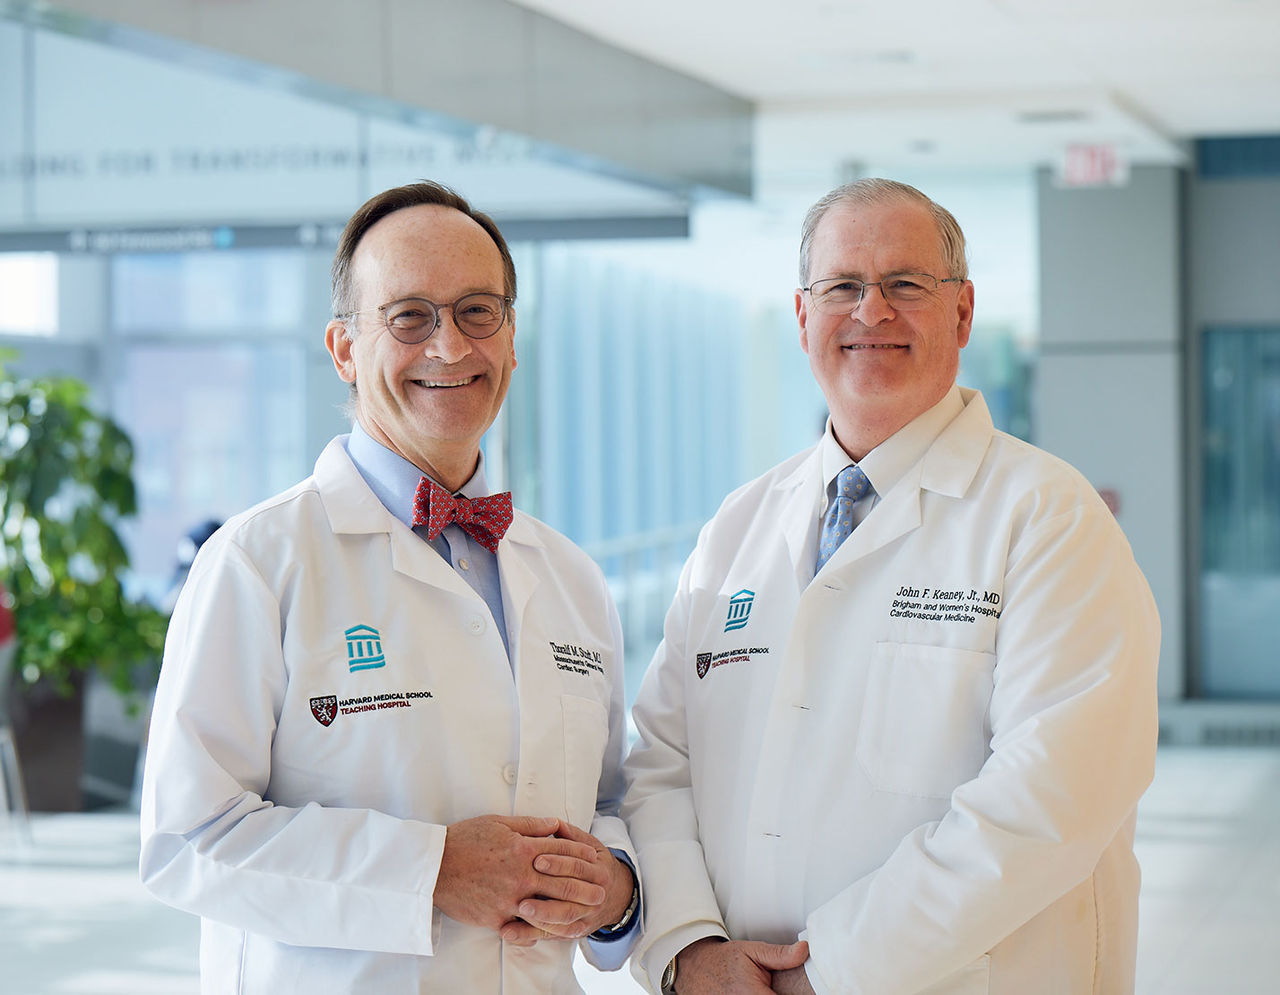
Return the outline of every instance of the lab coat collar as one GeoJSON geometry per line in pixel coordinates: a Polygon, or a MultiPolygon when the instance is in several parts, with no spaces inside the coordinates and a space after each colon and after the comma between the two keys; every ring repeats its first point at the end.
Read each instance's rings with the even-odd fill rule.
{"type": "MultiPolygon", "coordinates": [[[[352,462],[346,450],[346,436],[338,436],[326,446],[316,463],[314,479],[331,528],[335,534],[367,535],[382,533],[388,536],[391,568],[415,579],[469,597],[477,596],[467,583],[425,542],[387,509],[370,488],[352,462]]],[[[518,512],[498,550],[498,561],[505,591],[509,577],[515,589],[525,592],[519,599],[522,605],[534,585],[513,575],[520,573],[519,558],[511,546],[540,547],[544,545],[527,516],[518,512]]]]}
{"type": "MultiPolygon", "coordinates": [[[[354,465],[346,450],[347,436],[339,436],[329,442],[317,461],[314,474],[322,501],[333,531],[338,534],[365,534],[396,531],[393,526],[398,520],[374,493],[354,465]]],[[[504,540],[527,546],[540,547],[545,545],[527,517],[518,510],[504,540]]]]}
{"type": "Polygon", "coordinates": [[[320,455],[315,466],[314,475],[319,495],[334,534],[354,534],[391,533],[393,525],[400,524],[368,485],[354,465],[346,449],[347,436],[343,435],[330,441],[320,455]]]}
{"type": "MultiPolygon", "coordinates": [[[[942,398],[869,452],[859,464],[878,494],[887,494],[923,458],[945,429],[963,410],[963,399],[959,389],[954,383],[942,398]]],[[[824,473],[830,471],[829,482],[845,463],[834,466],[824,462],[824,473]]],[[[832,431],[828,428],[831,446],[842,453],[832,431]]]]}
{"type": "Polygon", "coordinates": [[[988,410],[979,392],[960,387],[960,395],[965,407],[940,432],[921,457],[909,468],[830,559],[827,566],[835,572],[919,527],[922,522],[921,491],[926,490],[955,498],[963,498],[972,484],[993,438],[994,430],[988,410]]]}
{"type": "Polygon", "coordinates": [[[919,487],[951,497],[960,498],[966,494],[974,480],[993,439],[995,431],[989,411],[980,392],[966,388],[959,388],[964,407],[938,436],[937,442],[928,449],[919,463],[919,487]]]}

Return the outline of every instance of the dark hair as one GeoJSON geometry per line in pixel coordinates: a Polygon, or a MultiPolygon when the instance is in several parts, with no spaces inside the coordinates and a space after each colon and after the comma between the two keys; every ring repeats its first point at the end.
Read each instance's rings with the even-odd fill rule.
{"type": "Polygon", "coordinates": [[[489,216],[472,208],[466,199],[448,187],[432,181],[422,180],[417,182],[389,189],[369,199],[349,219],[340,237],[331,269],[333,317],[341,318],[356,310],[353,294],[351,269],[354,255],[359,243],[372,226],[385,217],[399,210],[422,205],[439,205],[459,211],[479,224],[490,236],[500,252],[504,274],[504,294],[513,300],[516,296],[516,277],[514,263],[508,246],[496,224],[489,216]]]}
{"type": "Polygon", "coordinates": [[[951,278],[968,279],[968,273],[964,235],[953,215],[915,187],[897,181],[880,178],[865,178],[834,189],[817,201],[808,211],[803,221],[799,260],[801,285],[809,284],[809,258],[811,246],[817,227],[827,212],[834,206],[847,203],[863,206],[886,203],[894,200],[921,205],[930,213],[938,229],[943,257],[951,278]]]}

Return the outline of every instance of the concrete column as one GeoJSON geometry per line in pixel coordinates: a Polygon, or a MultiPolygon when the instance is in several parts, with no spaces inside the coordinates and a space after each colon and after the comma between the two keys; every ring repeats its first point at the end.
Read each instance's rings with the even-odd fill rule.
{"type": "Polygon", "coordinates": [[[1155,594],[1162,623],[1159,688],[1162,701],[1185,696],[1185,562],[1182,269],[1181,171],[1172,166],[1135,167],[1125,187],[1078,189],[1058,188],[1047,170],[1038,176],[1041,353],[1034,393],[1033,442],[1075,464],[1099,489],[1115,500],[1118,519],[1155,594]]]}

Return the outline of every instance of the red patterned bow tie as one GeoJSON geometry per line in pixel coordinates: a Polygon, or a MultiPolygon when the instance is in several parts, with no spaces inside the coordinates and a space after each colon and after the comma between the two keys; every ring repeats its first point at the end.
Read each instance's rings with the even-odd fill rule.
{"type": "Polygon", "coordinates": [[[415,492],[413,526],[427,525],[427,539],[436,539],[448,524],[455,522],[485,548],[496,553],[499,542],[505,534],[514,519],[511,492],[503,492],[473,499],[454,496],[429,477],[422,476],[415,492]]]}

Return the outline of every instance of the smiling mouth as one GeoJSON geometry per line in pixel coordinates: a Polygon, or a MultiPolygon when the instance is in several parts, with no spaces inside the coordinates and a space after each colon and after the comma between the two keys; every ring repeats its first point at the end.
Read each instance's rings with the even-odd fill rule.
{"type": "Polygon", "coordinates": [[[852,343],[842,347],[846,349],[859,350],[905,349],[909,347],[904,345],[884,343],[886,344],[864,343],[852,343]]]}
{"type": "Polygon", "coordinates": [[[424,380],[418,379],[411,381],[416,385],[425,388],[454,388],[466,386],[478,380],[479,376],[472,376],[460,379],[447,381],[424,380]]]}

